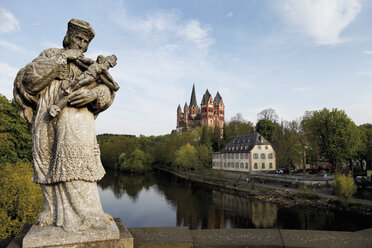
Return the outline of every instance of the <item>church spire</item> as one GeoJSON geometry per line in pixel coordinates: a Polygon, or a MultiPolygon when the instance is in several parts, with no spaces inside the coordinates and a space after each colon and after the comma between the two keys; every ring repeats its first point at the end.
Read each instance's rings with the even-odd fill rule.
{"type": "Polygon", "coordinates": [[[192,92],[190,100],[190,102],[189,106],[191,107],[192,106],[197,106],[196,96],[195,91],[195,85],[193,84],[192,92]]]}

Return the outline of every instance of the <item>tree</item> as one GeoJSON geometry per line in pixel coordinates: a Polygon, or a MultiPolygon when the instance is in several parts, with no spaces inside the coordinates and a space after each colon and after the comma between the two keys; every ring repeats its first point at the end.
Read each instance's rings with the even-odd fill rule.
{"type": "Polygon", "coordinates": [[[224,146],[228,143],[238,135],[241,135],[253,133],[254,131],[253,123],[244,119],[240,113],[239,113],[232,117],[230,121],[226,123],[223,129],[223,142],[222,146],[224,146]]]}
{"type": "Polygon", "coordinates": [[[204,145],[200,145],[196,147],[198,162],[198,164],[205,168],[211,168],[212,160],[212,149],[210,146],[204,145]]]}
{"type": "Polygon", "coordinates": [[[212,147],[214,152],[219,151],[220,151],[222,147],[221,130],[218,126],[215,126],[214,131],[213,129],[212,142],[212,147]]]}
{"type": "Polygon", "coordinates": [[[286,167],[290,170],[293,165],[298,164],[302,164],[303,157],[303,153],[302,146],[300,139],[300,135],[298,129],[297,123],[295,121],[288,123],[283,127],[282,134],[278,140],[278,147],[276,151],[278,162],[281,165],[286,167]]]}
{"type": "Polygon", "coordinates": [[[0,239],[3,239],[15,236],[22,228],[26,224],[31,224],[35,222],[37,214],[41,212],[43,208],[43,200],[40,186],[30,181],[33,172],[29,162],[17,162],[16,164],[6,163],[0,165],[0,187],[1,191],[0,198],[0,239]]]}
{"type": "Polygon", "coordinates": [[[323,110],[315,111],[310,115],[305,117],[303,121],[303,125],[306,133],[312,137],[309,139],[316,142],[319,148],[320,155],[329,160],[334,168],[341,162],[345,162],[356,157],[363,148],[363,144],[362,140],[363,134],[351,119],[341,110],[334,109],[331,111],[325,108],[323,110]]]}
{"type": "Polygon", "coordinates": [[[271,121],[275,123],[277,123],[279,118],[274,109],[270,108],[268,108],[261,111],[261,112],[257,114],[257,117],[258,121],[264,119],[271,121]]]}
{"type": "Polygon", "coordinates": [[[19,114],[17,105],[14,101],[10,101],[4,96],[0,94],[0,163],[6,162],[10,162],[14,163],[20,160],[31,161],[32,157],[31,150],[31,126],[21,119],[19,114]]]}
{"type": "Polygon", "coordinates": [[[277,126],[273,121],[266,119],[261,119],[257,122],[256,127],[256,132],[257,132],[263,136],[270,142],[277,138],[277,126]]]}
{"type": "Polygon", "coordinates": [[[185,168],[183,169],[189,170],[193,168],[194,169],[197,167],[198,163],[197,152],[196,148],[192,145],[188,143],[184,145],[177,150],[175,154],[175,159],[174,164],[178,167],[185,168]]]}

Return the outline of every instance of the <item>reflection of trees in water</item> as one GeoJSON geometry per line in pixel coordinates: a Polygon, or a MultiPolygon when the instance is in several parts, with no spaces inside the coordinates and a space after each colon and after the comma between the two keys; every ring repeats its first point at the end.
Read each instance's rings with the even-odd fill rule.
{"type": "Polygon", "coordinates": [[[119,172],[111,171],[107,171],[107,175],[99,182],[99,186],[103,189],[109,188],[117,198],[121,198],[125,194],[129,195],[132,200],[136,200],[140,191],[151,187],[173,208],[176,213],[176,220],[177,226],[189,226],[190,229],[223,228],[229,227],[234,228],[274,228],[297,229],[328,230],[339,230],[354,231],[370,227],[371,220],[371,216],[364,216],[348,214],[310,208],[283,208],[269,202],[265,202],[249,198],[245,195],[221,192],[219,189],[215,189],[205,184],[193,182],[175,176],[166,172],[158,171],[144,175],[127,175],[119,172]]]}
{"type": "Polygon", "coordinates": [[[136,175],[124,174],[124,173],[112,170],[108,170],[107,173],[102,180],[98,182],[99,186],[103,189],[109,188],[114,194],[116,198],[120,199],[125,193],[134,201],[136,200],[140,191],[144,188],[147,190],[155,183],[155,180],[152,173],[150,173],[143,175],[136,175]]]}
{"type": "Polygon", "coordinates": [[[260,201],[235,194],[226,193],[214,190],[213,193],[213,203],[225,212],[226,218],[230,220],[232,227],[241,228],[270,228],[274,227],[276,222],[277,216],[277,206],[269,202],[260,201]]]}
{"type": "Polygon", "coordinates": [[[278,211],[277,206],[269,202],[267,202],[256,200],[251,200],[251,219],[254,224],[256,228],[273,228],[277,219],[277,213],[278,211]]]}

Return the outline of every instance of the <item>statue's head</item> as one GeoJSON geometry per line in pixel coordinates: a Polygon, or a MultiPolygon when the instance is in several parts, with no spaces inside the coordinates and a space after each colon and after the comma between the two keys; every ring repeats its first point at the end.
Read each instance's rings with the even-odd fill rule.
{"type": "Polygon", "coordinates": [[[85,21],[76,19],[71,19],[68,24],[68,29],[63,41],[63,47],[65,48],[76,49],[83,51],[81,52],[86,52],[88,48],[90,41],[94,38],[95,34],[94,30],[93,29],[89,23],[85,21]]]}

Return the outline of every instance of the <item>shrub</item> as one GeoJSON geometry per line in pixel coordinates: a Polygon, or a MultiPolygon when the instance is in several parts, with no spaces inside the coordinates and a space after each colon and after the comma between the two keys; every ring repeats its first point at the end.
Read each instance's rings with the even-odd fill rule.
{"type": "Polygon", "coordinates": [[[355,192],[356,194],[357,187],[354,182],[354,179],[350,176],[352,175],[347,176],[343,175],[339,175],[335,177],[335,179],[333,185],[334,192],[341,200],[346,201],[350,199],[355,192]]]}
{"type": "Polygon", "coordinates": [[[4,164],[0,164],[0,187],[1,191],[0,198],[0,239],[3,239],[15,236],[22,228],[26,224],[30,224],[35,222],[36,216],[42,211],[43,205],[43,200],[40,186],[32,182],[31,183],[32,169],[30,163],[19,162],[15,164],[8,163],[4,164]]]}

